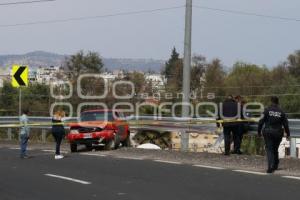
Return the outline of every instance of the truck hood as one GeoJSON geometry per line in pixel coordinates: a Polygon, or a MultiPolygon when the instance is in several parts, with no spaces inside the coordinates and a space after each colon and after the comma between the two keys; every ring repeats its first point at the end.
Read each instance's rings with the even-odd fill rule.
{"type": "Polygon", "coordinates": [[[103,129],[109,124],[111,124],[111,122],[103,121],[91,121],[87,122],[83,122],[71,123],[69,125],[70,128],[82,127],[85,127],[90,128],[95,127],[103,129]]]}

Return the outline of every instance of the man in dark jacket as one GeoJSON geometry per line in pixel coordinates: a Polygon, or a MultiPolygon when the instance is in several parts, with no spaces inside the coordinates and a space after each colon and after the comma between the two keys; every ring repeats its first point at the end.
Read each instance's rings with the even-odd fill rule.
{"type": "Polygon", "coordinates": [[[264,117],[259,121],[258,134],[261,138],[262,132],[265,142],[266,149],[267,153],[268,163],[268,168],[267,173],[272,173],[276,170],[278,169],[279,161],[279,156],[278,149],[282,140],[284,133],[284,129],[288,140],[290,136],[289,124],[288,126],[288,120],[285,113],[280,109],[279,105],[279,101],[278,97],[271,97],[271,106],[264,110],[264,117]]]}
{"type": "MultiPolygon", "coordinates": [[[[238,104],[234,99],[232,95],[229,95],[225,101],[223,103],[219,111],[219,119],[220,119],[224,120],[223,125],[224,140],[225,146],[225,154],[223,155],[230,155],[231,137],[231,133],[233,134],[233,138],[237,139],[239,137],[237,137],[239,133],[239,125],[237,121],[236,121],[239,117],[240,119],[239,112],[239,108],[238,104]]],[[[237,140],[234,141],[234,145],[235,151],[238,147],[237,140]]]]}
{"type": "Polygon", "coordinates": [[[240,114],[239,118],[244,121],[237,122],[238,124],[238,134],[233,136],[234,144],[234,149],[233,153],[236,154],[242,154],[241,147],[242,142],[243,138],[243,136],[247,131],[247,122],[245,120],[243,113],[243,107],[245,103],[243,100],[242,96],[239,95],[235,97],[235,101],[237,102],[240,109],[240,111],[239,109],[240,114]]]}

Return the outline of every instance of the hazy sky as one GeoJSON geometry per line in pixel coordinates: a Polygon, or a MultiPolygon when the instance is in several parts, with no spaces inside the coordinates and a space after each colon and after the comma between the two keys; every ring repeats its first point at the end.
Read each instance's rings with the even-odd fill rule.
{"type": "MultiPolygon", "coordinates": [[[[32,22],[44,20],[51,20],[112,14],[123,12],[179,6],[184,5],[185,0],[58,0],[54,2],[24,5],[0,6],[0,54],[18,54],[37,50],[41,50],[64,54],[71,54],[81,49],[98,51],[103,57],[143,58],[167,59],[174,45],[182,54],[184,31],[184,8],[153,13],[149,13],[127,16],[121,16],[81,21],[76,21],[63,23],[8,27],[2,25],[32,22]]],[[[244,16],[194,8],[193,19],[193,53],[201,54],[211,59],[217,57],[221,59],[225,65],[230,66],[237,60],[273,66],[284,60],[288,54],[300,48],[300,22],[278,20],[261,18],[253,16],[244,16]]],[[[194,0],[195,5],[224,9],[238,10],[248,12],[253,12],[261,14],[295,18],[300,19],[300,0],[194,0]]],[[[0,3],[22,1],[26,0],[0,0],[0,3]]]]}

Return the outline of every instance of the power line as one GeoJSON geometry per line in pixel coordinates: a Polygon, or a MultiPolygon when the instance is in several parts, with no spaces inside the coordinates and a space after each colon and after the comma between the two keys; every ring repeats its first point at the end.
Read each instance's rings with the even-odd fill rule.
{"type": "Polygon", "coordinates": [[[300,22],[300,19],[296,18],[285,17],[279,16],[267,15],[256,13],[242,11],[236,10],[221,9],[217,8],[209,7],[194,5],[193,7],[201,9],[214,11],[227,13],[240,15],[253,16],[262,18],[277,19],[275,20],[289,21],[300,22]]]}
{"type": "Polygon", "coordinates": [[[14,2],[0,3],[0,6],[8,6],[13,5],[28,4],[39,3],[43,3],[48,2],[55,1],[57,0],[34,0],[32,1],[24,1],[14,2]]]}
{"type": "Polygon", "coordinates": [[[107,18],[121,16],[125,16],[142,14],[149,13],[161,12],[164,11],[173,10],[185,7],[186,6],[175,6],[173,7],[169,7],[153,9],[142,10],[126,12],[122,12],[111,14],[101,15],[95,16],[79,17],[63,19],[52,20],[48,20],[31,22],[23,23],[0,25],[0,28],[8,27],[25,26],[33,25],[46,24],[61,23],[75,21],[79,21],[96,19],[107,18]]]}

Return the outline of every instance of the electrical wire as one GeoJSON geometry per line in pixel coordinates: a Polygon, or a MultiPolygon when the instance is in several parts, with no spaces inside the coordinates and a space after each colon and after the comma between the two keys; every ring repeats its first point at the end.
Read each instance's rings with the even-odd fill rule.
{"type": "Polygon", "coordinates": [[[300,19],[296,18],[284,17],[280,16],[266,15],[252,12],[248,12],[236,10],[232,10],[224,9],[210,7],[195,5],[193,7],[200,9],[209,10],[219,12],[234,14],[241,15],[253,16],[263,18],[275,19],[276,20],[289,21],[300,22],[300,19]]]}
{"type": "Polygon", "coordinates": [[[52,2],[57,0],[33,0],[31,1],[24,1],[14,2],[0,3],[0,6],[8,6],[13,5],[28,4],[39,3],[52,2]]]}
{"type": "Polygon", "coordinates": [[[78,17],[71,18],[65,19],[49,20],[30,22],[25,23],[9,24],[4,24],[0,25],[0,28],[9,27],[24,26],[35,25],[46,24],[61,23],[75,21],[91,20],[94,19],[108,18],[120,16],[126,16],[142,14],[148,13],[152,13],[159,12],[183,8],[186,6],[176,6],[172,7],[169,7],[153,9],[142,10],[125,12],[121,12],[112,14],[100,15],[96,16],[78,17]]]}

